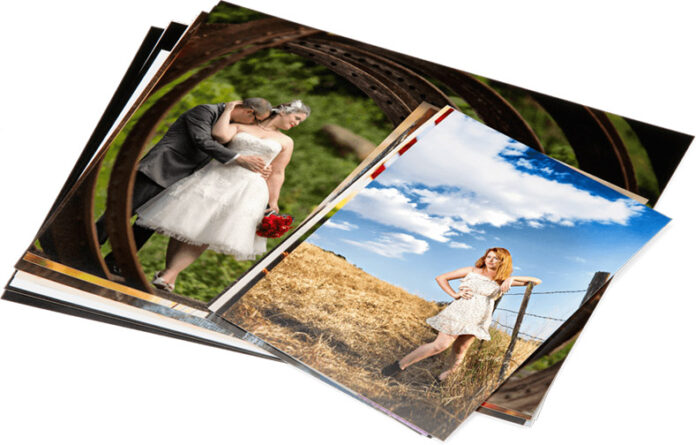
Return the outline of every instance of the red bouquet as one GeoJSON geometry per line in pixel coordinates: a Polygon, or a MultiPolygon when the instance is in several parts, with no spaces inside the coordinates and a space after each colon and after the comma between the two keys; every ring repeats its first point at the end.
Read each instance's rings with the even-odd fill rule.
{"type": "Polygon", "coordinates": [[[269,238],[279,238],[292,228],[291,225],[293,221],[293,217],[289,215],[278,215],[273,212],[271,212],[264,216],[255,233],[259,236],[269,238]]]}

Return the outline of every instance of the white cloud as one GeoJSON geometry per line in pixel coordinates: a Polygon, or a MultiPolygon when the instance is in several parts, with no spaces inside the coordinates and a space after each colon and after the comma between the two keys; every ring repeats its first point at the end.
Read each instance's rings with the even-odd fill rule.
{"type": "Polygon", "coordinates": [[[521,167],[529,169],[533,169],[534,167],[532,163],[529,160],[522,158],[516,162],[516,165],[521,167]]]}
{"type": "Polygon", "coordinates": [[[357,213],[364,218],[376,221],[383,224],[403,229],[440,242],[448,241],[448,236],[453,234],[451,227],[453,222],[452,218],[433,216],[427,212],[417,209],[417,204],[395,188],[368,188],[361,191],[345,208],[357,213]]]}
{"type": "MultiPolygon", "coordinates": [[[[553,180],[539,174],[524,157],[510,162],[509,156],[521,156],[526,149],[523,145],[511,142],[510,138],[461,115],[453,114],[420,139],[418,149],[410,150],[385,173],[376,180],[383,185],[391,186],[394,191],[406,189],[418,196],[408,203],[411,213],[420,215],[419,219],[438,227],[428,235],[417,229],[411,230],[440,241],[455,229],[466,233],[478,224],[490,224],[496,227],[522,222],[537,228],[540,224],[560,224],[568,227],[583,222],[626,225],[632,217],[641,213],[644,207],[629,199],[618,197],[614,200],[593,194],[574,185],[553,180]],[[528,166],[531,171],[520,171],[514,164],[528,166]],[[508,159],[501,158],[503,153],[508,159]]],[[[403,224],[396,227],[406,228],[403,224]]]]}
{"type": "Polygon", "coordinates": [[[429,250],[429,245],[426,241],[418,239],[409,234],[399,233],[385,233],[375,240],[365,241],[358,241],[343,239],[346,243],[360,247],[382,256],[390,258],[403,258],[403,254],[422,254],[429,250]]]}
{"type": "Polygon", "coordinates": [[[343,221],[335,222],[331,220],[329,220],[324,223],[325,228],[326,227],[327,227],[340,230],[349,231],[357,229],[358,227],[357,225],[347,222],[343,221]]]}
{"type": "Polygon", "coordinates": [[[453,248],[464,249],[472,249],[472,246],[462,242],[450,242],[449,245],[449,247],[453,248]]]}

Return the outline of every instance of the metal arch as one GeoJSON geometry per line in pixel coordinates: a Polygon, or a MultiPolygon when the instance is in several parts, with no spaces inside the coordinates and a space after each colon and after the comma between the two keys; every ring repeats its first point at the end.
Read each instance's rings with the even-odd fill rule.
{"type": "Polygon", "coordinates": [[[494,90],[467,73],[450,68],[436,65],[429,66],[421,61],[420,68],[427,74],[441,81],[446,85],[456,94],[464,99],[474,110],[484,123],[498,131],[540,152],[545,153],[543,146],[533,130],[516,109],[494,90]]]}
{"type": "Polygon", "coordinates": [[[487,125],[531,147],[543,152],[543,148],[538,138],[531,128],[514,107],[494,90],[465,72],[388,50],[345,38],[336,36],[337,41],[344,42],[394,61],[402,65],[411,67],[412,70],[441,81],[456,94],[464,99],[487,125]]]}
{"type": "Polygon", "coordinates": [[[424,101],[433,105],[440,107],[448,105],[458,109],[446,94],[426,79],[414,71],[391,60],[340,40],[329,34],[316,35],[304,40],[316,48],[336,54],[379,79],[407,103],[412,110],[424,101]]]}
{"type": "Polygon", "coordinates": [[[633,192],[637,192],[637,183],[634,170],[625,147],[613,126],[604,113],[582,106],[535,92],[530,92],[531,96],[550,114],[564,133],[568,141],[574,150],[580,168],[589,173],[633,192]]]}
{"type": "Polygon", "coordinates": [[[251,45],[262,44],[276,44],[270,46],[279,46],[289,35],[304,36],[321,32],[298,24],[275,18],[257,20],[241,24],[201,24],[178,55],[174,64],[162,77],[158,85],[165,85],[185,74],[193,68],[198,67],[216,58],[224,56],[233,51],[244,49],[251,45]]]}
{"type": "Polygon", "coordinates": [[[374,76],[332,54],[299,42],[289,42],[283,48],[290,52],[304,56],[321,64],[345,78],[364,92],[376,102],[395,126],[403,120],[411,112],[411,108],[396,94],[374,76]]]}
{"type": "Polygon", "coordinates": [[[627,122],[638,138],[646,151],[658,183],[659,190],[664,189],[694,137],[686,134],[651,125],[628,118],[622,118],[627,122]]]}
{"type": "Polygon", "coordinates": [[[626,147],[616,129],[604,111],[588,107],[588,110],[592,113],[599,123],[604,129],[612,145],[619,162],[622,173],[627,182],[627,189],[635,192],[639,191],[635,171],[626,147]]]}
{"type": "Polygon", "coordinates": [[[108,188],[105,221],[114,257],[125,279],[135,286],[150,292],[152,291],[149,282],[140,265],[130,224],[131,202],[136,169],[140,156],[148,141],[152,139],[157,126],[171,108],[199,83],[227,66],[240,60],[262,49],[283,44],[289,39],[294,39],[305,36],[306,32],[295,32],[278,40],[274,38],[272,42],[262,45],[252,46],[223,58],[205,67],[175,86],[152,105],[140,118],[127,137],[115,160],[108,188]]]}
{"type": "Polygon", "coordinates": [[[84,180],[83,185],[67,199],[56,214],[52,223],[40,237],[39,241],[45,253],[71,266],[95,275],[110,278],[100,251],[94,226],[94,193],[99,169],[95,168],[84,180]]]}

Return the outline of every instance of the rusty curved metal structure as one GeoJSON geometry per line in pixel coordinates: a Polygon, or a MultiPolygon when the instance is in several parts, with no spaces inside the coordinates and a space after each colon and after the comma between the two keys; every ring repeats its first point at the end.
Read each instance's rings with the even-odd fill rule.
{"type": "MultiPolygon", "coordinates": [[[[140,117],[122,145],[112,171],[108,189],[106,224],[115,258],[128,285],[153,292],[139,264],[130,227],[131,194],[138,161],[159,124],[171,108],[187,93],[213,74],[262,49],[277,48],[296,54],[325,66],[354,85],[375,101],[395,126],[423,101],[439,106],[455,106],[449,95],[462,97],[484,123],[542,152],[544,148],[532,129],[515,108],[491,87],[467,73],[330,34],[276,18],[265,18],[241,24],[194,24],[183,47],[178,51],[174,62],[162,76],[155,90],[174,81],[179,81],[140,117]]],[[[574,149],[581,168],[602,178],[632,191],[637,191],[635,174],[623,142],[603,112],[531,92],[532,97],[554,118],[574,149]]],[[[99,162],[94,163],[70,195],[44,229],[40,239],[45,252],[59,261],[111,279],[100,255],[93,222],[93,196],[99,162]]]]}

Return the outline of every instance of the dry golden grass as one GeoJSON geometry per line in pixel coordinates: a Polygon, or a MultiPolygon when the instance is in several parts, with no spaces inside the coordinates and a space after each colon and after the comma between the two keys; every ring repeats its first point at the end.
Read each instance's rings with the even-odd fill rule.
{"type": "MultiPolygon", "coordinates": [[[[406,354],[416,347],[435,338],[436,332],[423,321],[440,311],[441,307],[372,276],[338,256],[305,242],[277,266],[235,305],[226,315],[228,319],[350,389],[362,394],[437,437],[444,438],[496,388],[504,352],[510,341],[510,335],[491,328],[491,341],[474,341],[463,365],[441,385],[436,385],[436,376],[447,366],[448,352],[424,360],[410,367],[395,379],[381,377],[381,368],[406,354]]],[[[506,377],[537,347],[539,343],[518,340],[506,377]]]]}

